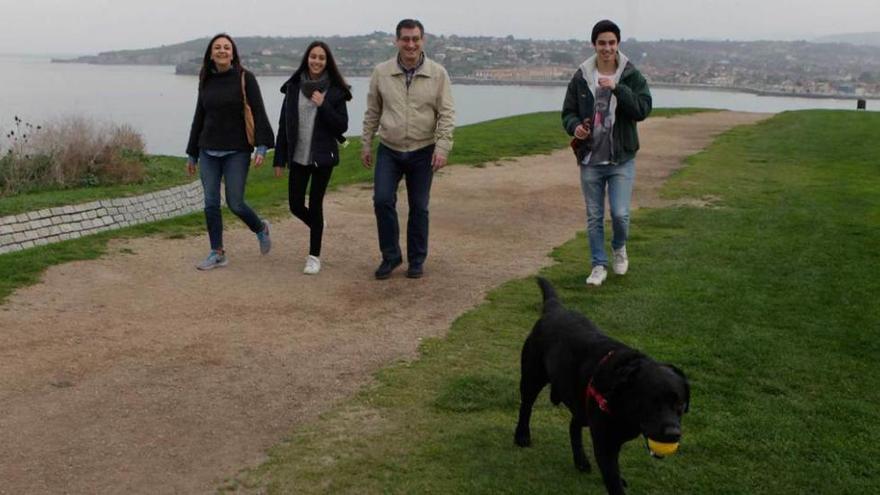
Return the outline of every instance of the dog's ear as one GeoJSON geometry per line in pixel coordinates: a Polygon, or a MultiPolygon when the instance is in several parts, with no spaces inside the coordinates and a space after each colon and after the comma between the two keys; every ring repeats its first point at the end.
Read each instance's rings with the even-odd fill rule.
{"type": "Polygon", "coordinates": [[[684,412],[689,412],[690,396],[690,389],[689,382],[685,374],[682,370],[675,366],[671,364],[664,364],[668,367],[674,372],[681,377],[684,385],[685,393],[685,397],[684,412]]]}
{"type": "Polygon", "coordinates": [[[623,388],[632,381],[642,365],[642,359],[629,359],[613,367],[612,372],[606,374],[600,389],[605,391],[609,396],[614,394],[614,392],[623,388]]]}

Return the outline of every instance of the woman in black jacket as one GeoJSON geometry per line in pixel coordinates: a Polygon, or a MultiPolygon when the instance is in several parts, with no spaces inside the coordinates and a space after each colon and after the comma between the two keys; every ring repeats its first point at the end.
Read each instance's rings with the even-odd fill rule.
{"type": "Polygon", "coordinates": [[[225,178],[227,205],[257,236],[261,253],[267,254],[271,247],[268,222],[261,219],[244,201],[245,186],[252,154],[256,145],[255,167],[261,167],[268,148],[274,147],[274,135],[267,117],[256,78],[242,67],[236,45],[229,35],[222,33],[212,38],[205,52],[200,72],[197,104],[187,147],[188,173],[192,176],[200,162],[199,173],[204,190],[205,204],[204,208],[211,249],[209,256],[196,267],[202,271],[227,265],[227,260],[223,244],[220,187],[221,179],[225,178]],[[254,126],[252,136],[246,131],[244,97],[251,109],[254,126]]]}
{"type": "Polygon", "coordinates": [[[339,162],[339,143],[345,141],[344,134],[348,127],[347,101],[352,99],[350,88],[338,70],[330,49],[325,42],[314,41],[308,47],[298,68],[280,90],[285,96],[281,111],[274,164],[275,177],[283,177],[283,167],[290,167],[288,188],[290,211],[310,228],[310,248],[304,270],[304,274],[317,274],[321,268],[320,255],[324,224],[323,215],[323,200],[333,169],[339,162]],[[309,205],[305,207],[305,193],[310,178],[309,205]]]}

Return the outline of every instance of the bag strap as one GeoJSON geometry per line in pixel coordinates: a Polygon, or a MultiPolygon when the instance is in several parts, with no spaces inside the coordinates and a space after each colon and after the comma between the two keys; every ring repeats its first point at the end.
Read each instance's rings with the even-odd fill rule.
{"type": "Polygon", "coordinates": [[[245,105],[248,105],[248,101],[247,97],[245,81],[245,74],[246,72],[242,67],[241,72],[241,88],[243,97],[243,101],[245,105]]]}

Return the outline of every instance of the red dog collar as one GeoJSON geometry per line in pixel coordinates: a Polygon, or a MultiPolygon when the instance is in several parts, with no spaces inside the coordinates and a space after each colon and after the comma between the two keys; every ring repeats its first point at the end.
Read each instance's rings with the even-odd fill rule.
{"type": "Polygon", "coordinates": [[[614,353],[614,350],[607,353],[600,361],[585,391],[585,397],[588,406],[590,399],[594,400],[600,409],[607,414],[611,414],[607,399],[594,387],[593,382],[594,377],[598,374],[599,370],[608,360],[614,353]]]}

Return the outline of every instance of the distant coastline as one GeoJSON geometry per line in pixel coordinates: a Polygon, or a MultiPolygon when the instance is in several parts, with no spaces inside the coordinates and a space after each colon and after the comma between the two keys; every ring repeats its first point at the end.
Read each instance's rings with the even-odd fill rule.
{"type": "MultiPolygon", "coordinates": [[[[857,99],[880,99],[880,54],[875,47],[851,44],[798,41],[729,41],[673,40],[643,41],[628,38],[621,43],[622,49],[655,86],[691,90],[728,91],[764,96],[846,100],[857,99]]],[[[593,53],[587,40],[550,40],[518,39],[512,36],[501,37],[441,35],[431,37],[427,55],[442,63],[455,83],[465,85],[556,86],[566,84],[575,67],[593,53]]],[[[68,60],[53,58],[54,62],[73,62],[116,65],[173,65],[176,74],[198,74],[207,37],[175,44],[143,49],[110,51],[68,60]]],[[[237,42],[242,63],[258,75],[287,76],[295,70],[312,37],[238,37],[237,42]]],[[[369,76],[375,64],[387,59],[395,50],[393,33],[377,32],[369,34],[331,37],[337,62],[351,78],[369,76]]]]}
{"type": "Polygon", "coordinates": [[[650,85],[654,87],[660,87],[673,89],[736,92],[752,94],[759,96],[788,97],[819,99],[854,100],[860,99],[869,100],[880,100],[880,95],[860,95],[840,93],[817,93],[789,92],[777,91],[743,87],[729,86],[722,86],[703,84],[691,84],[669,83],[650,81],[650,85]]]}
{"type": "MultiPolygon", "coordinates": [[[[880,95],[855,95],[838,93],[834,94],[802,93],[796,93],[729,86],[722,86],[703,84],[687,84],[650,81],[652,87],[686,90],[701,90],[727,92],[735,92],[753,94],[759,96],[788,97],[822,99],[853,100],[863,99],[868,100],[880,100],[880,95]]],[[[453,84],[478,85],[528,86],[541,86],[558,87],[567,85],[569,81],[555,80],[550,81],[544,80],[491,80],[462,77],[451,77],[453,84]]]]}
{"type": "MultiPolygon", "coordinates": [[[[756,88],[702,84],[671,83],[655,81],[649,81],[652,87],[686,90],[697,90],[735,92],[751,94],[759,96],[786,97],[818,99],[855,100],[861,99],[870,100],[880,100],[880,95],[860,95],[840,93],[816,93],[775,91],[756,88]]],[[[460,76],[451,76],[453,84],[488,86],[520,86],[559,87],[568,85],[568,80],[536,80],[516,79],[506,80],[488,79],[460,76]]],[[[170,64],[133,64],[129,62],[85,61],[83,56],[79,59],[51,59],[52,63],[103,65],[159,65],[166,66],[170,64]]],[[[290,76],[292,70],[274,70],[256,69],[251,71],[260,76],[290,76]]],[[[194,76],[198,73],[188,67],[178,65],[175,72],[177,75],[194,76]]],[[[351,77],[370,77],[370,71],[355,71],[345,74],[351,77]]]]}

